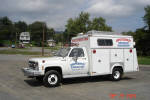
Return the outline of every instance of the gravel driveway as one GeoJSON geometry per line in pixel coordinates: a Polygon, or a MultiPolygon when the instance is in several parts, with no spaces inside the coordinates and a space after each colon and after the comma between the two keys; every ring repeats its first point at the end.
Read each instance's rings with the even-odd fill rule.
{"type": "Polygon", "coordinates": [[[27,66],[27,60],[32,56],[18,55],[0,55],[0,100],[111,100],[149,100],[150,96],[150,67],[140,67],[140,72],[136,72],[128,74],[126,74],[122,80],[117,82],[113,82],[106,79],[102,77],[84,78],[65,79],[62,84],[61,86],[54,88],[48,88],[44,87],[42,83],[40,83],[34,79],[29,79],[25,77],[21,71],[21,68],[27,66]],[[137,98],[131,98],[133,99],[127,98],[128,93],[129,94],[135,94],[137,98]],[[116,96],[112,99],[109,94],[116,94],[116,96]],[[124,95],[123,99],[120,98],[120,94],[124,95]]]}

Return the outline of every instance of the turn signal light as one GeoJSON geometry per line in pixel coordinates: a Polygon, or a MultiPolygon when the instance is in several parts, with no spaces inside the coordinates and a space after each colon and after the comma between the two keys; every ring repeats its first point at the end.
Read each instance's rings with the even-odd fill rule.
{"type": "Polygon", "coordinates": [[[44,66],[42,66],[42,70],[44,70],[44,66]]]}
{"type": "Polygon", "coordinates": [[[42,63],[45,63],[45,60],[43,60],[42,63]]]}
{"type": "Polygon", "coordinates": [[[97,53],[96,52],[95,48],[93,51],[93,54],[97,53]]]}
{"type": "Polygon", "coordinates": [[[130,49],[129,52],[132,53],[132,49],[130,49]]]}

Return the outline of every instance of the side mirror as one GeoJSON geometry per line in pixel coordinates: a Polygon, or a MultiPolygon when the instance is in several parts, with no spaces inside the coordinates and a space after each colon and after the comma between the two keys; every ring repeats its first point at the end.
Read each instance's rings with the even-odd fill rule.
{"type": "Polygon", "coordinates": [[[78,58],[78,57],[76,56],[72,58],[76,63],[78,58]]]}

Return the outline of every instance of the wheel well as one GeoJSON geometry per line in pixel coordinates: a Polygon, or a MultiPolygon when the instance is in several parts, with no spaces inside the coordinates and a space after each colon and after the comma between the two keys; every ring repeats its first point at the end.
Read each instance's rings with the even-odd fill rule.
{"type": "Polygon", "coordinates": [[[62,70],[59,66],[55,66],[53,67],[48,67],[45,69],[45,73],[50,70],[55,70],[60,73],[61,77],[62,75],[62,70]]]}
{"type": "Polygon", "coordinates": [[[122,66],[116,66],[112,69],[117,68],[119,68],[122,72],[123,74],[123,70],[122,66]]]}

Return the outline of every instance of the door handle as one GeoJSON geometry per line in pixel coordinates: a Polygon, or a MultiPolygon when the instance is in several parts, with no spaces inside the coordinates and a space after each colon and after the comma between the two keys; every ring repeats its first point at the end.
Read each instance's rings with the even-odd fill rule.
{"type": "Polygon", "coordinates": [[[98,61],[99,62],[101,62],[100,58],[98,61]]]}
{"type": "Polygon", "coordinates": [[[86,58],[81,58],[84,60],[86,60],[86,58]]]}
{"type": "Polygon", "coordinates": [[[128,61],[129,61],[129,58],[125,59],[128,61]]]}

